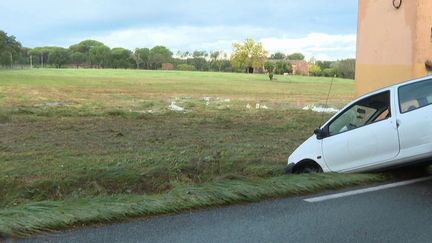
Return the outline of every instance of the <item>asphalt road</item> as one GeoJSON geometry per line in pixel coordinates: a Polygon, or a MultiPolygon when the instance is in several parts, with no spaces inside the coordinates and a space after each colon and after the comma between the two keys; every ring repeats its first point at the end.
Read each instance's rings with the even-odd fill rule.
{"type": "Polygon", "coordinates": [[[432,242],[432,179],[414,184],[314,203],[304,201],[312,196],[301,197],[232,206],[221,208],[194,211],[177,215],[151,218],[132,222],[101,227],[92,227],[39,237],[32,239],[22,240],[22,242],[193,242],[325,242],[432,242]]]}

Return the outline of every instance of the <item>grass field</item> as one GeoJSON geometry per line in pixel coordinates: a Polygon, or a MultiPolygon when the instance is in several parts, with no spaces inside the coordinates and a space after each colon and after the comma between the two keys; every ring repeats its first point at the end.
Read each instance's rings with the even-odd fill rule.
{"type": "MultiPolygon", "coordinates": [[[[241,105],[244,109],[243,102],[264,102],[270,107],[277,109],[302,107],[308,104],[317,104],[325,102],[331,79],[296,76],[278,76],[277,80],[269,81],[265,75],[252,75],[228,73],[194,72],[165,72],[118,70],[54,70],[46,69],[44,70],[28,70],[6,71],[0,72],[0,104],[5,108],[42,106],[50,102],[62,102],[69,108],[74,108],[85,111],[97,111],[115,109],[120,109],[124,111],[145,111],[152,109],[157,111],[166,107],[166,102],[179,100],[187,104],[205,97],[230,99],[235,103],[230,106],[241,105]]],[[[329,103],[339,107],[353,98],[353,80],[335,79],[329,103]]]]}
{"type": "MultiPolygon", "coordinates": [[[[118,70],[34,70],[0,71],[0,236],[19,235],[81,223],[102,222],[126,217],[175,212],[184,209],[219,205],[242,201],[253,201],[270,197],[301,194],[320,190],[383,180],[382,175],[314,175],[282,176],[287,156],[329,116],[301,110],[306,105],[325,103],[331,79],[294,76],[279,76],[272,82],[264,75],[220,73],[140,71],[118,70]],[[168,109],[172,101],[184,108],[184,112],[175,112],[168,109]],[[262,109],[256,109],[258,103],[262,109]]],[[[353,80],[335,79],[329,104],[337,108],[353,98],[353,80]]]]}

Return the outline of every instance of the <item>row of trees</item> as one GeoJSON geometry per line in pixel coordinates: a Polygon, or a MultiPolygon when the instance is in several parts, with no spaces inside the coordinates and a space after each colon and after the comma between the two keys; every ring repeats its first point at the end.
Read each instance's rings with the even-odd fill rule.
{"type": "MultiPolygon", "coordinates": [[[[191,71],[245,71],[251,73],[257,71],[270,71],[278,74],[291,73],[292,67],[288,60],[304,60],[305,56],[301,53],[286,54],[279,52],[269,55],[262,45],[252,39],[246,39],[243,44],[233,43],[233,52],[231,56],[221,51],[206,52],[198,50],[191,52],[177,52],[175,56],[166,46],[156,46],[152,48],[137,48],[133,51],[120,47],[110,48],[103,43],[95,40],[84,40],[67,48],[51,46],[31,48],[22,47],[15,37],[7,35],[4,31],[0,31],[0,65],[8,67],[18,64],[36,67],[53,67],[60,68],[64,67],[87,68],[108,68],[161,69],[164,63],[170,63],[175,69],[191,71]]],[[[316,76],[336,76],[348,78],[354,78],[355,59],[350,59],[335,62],[310,60],[310,74],[316,76]]]]}
{"type": "MultiPolygon", "coordinates": [[[[293,73],[292,65],[290,61],[304,61],[305,57],[302,53],[295,53],[287,55],[280,52],[276,52],[268,57],[268,53],[264,49],[261,43],[257,43],[252,39],[246,39],[243,45],[237,43],[233,44],[234,51],[231,60],[234,67],[239,68],[246,68],[246,72],[252,73],[256,69],[264,67],[265,71],[278,74],[293,73]]],[[[318,61],[312,58],[309,62],[309,74],[313,76],[339,77],[353,79],[355,78],[355,59],[347,59],[335,61],[318,61]]]]}
{"type": "Polygon", "coordinates": [[[111,49],[102,43],[94,40],[85,40],[77,44],[72,45],[68,48],[56,47],[38,47],[28,50],[27,55],[30,61],[31,65],[35,66],[44,67],[47,65],[51,65],[60,68],[66,65],[72,65],[78,68],[82,67],[97,68],[136,68],[157,69],[161,67],[162,63],[170,62],[173,54],[170,50],[163,46],[156,46],[151,49],[145,48],[138,48],[133,52],[127,49],[119,47],[111,49]]]}
{"type": "Polygon", "coordinates": [[[294,53],[287,55],[281,52],[277,52],[273,54],[272,54],[269,59],[276,60],[304,60],[305,56],[301,53],[294,53]]]}
{"type": "Polygon", "coordinates": [[[317,61],[311,60],[309,67],[309,74],[312,76],[338,77],[351,79],[355,79],[355,59],[343,59],[345,60],[331,61],[317,61]]]}
{"type": "Polygon", "coordinates": [[[256,69],[262,69],[264,66],[264,70],[268,72],[274,72],[278,74],[291,73],[292,71],[292,67],[289,61],[300,61],[304,60],[305,56],[301,53],[295,53],[287,55],[280,52],[276,52],[268,57],[268,53],[263,47],[261,43],[257,43],[252,39],[246,39],[243,44],[235,43],[233,45],[233,54],[231,58],[232,65],[236,68],[246,68],[246,72],[252,73],[256,69]]]}

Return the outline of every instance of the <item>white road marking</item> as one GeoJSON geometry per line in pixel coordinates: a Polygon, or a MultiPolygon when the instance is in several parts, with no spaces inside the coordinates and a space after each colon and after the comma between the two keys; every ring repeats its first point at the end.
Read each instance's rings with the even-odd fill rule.
{"type": "Polygon", "coordinates": [[[392,188],[404,186],[421,182],[432,180],[432,176],[428,177],[427,177],[416,179],[393,183],[379,186],[362,189],[333,194],[316,197],[303,200],[310,203],[322,202],[323,201],[340,198],[355,195],[371,192],[387,189],[392,188]]]}

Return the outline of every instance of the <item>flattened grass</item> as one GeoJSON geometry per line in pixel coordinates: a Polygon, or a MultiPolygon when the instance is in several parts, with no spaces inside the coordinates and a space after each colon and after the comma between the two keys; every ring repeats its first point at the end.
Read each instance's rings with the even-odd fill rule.
{"type": "Polygon", "coordinates": [[[194,186],[179,186],[161,195],[129,195],[121,194],[110,196],[99,196],[87,198],[75,198],[62,201],[46,201],[30,203],[12,208],[0,209],[0,236],[7,237],[24,237],[35,233],[64,228],[69,226],[96,223],[104,223],[122,220],[132,217],[148,216],[161,214],[176,213],[186,210],[200,208],[218,206],[242,202],[253,202],[274,197],[301,195],[321,191],[382,181],[386,178],[379,175],[354,174],[350,175],[332,174],[312,174],[310,175],[302,175],[282,176],[265,179],[251,180],[226,180],[218,182],[206,183],[194,186]]]}

